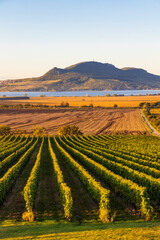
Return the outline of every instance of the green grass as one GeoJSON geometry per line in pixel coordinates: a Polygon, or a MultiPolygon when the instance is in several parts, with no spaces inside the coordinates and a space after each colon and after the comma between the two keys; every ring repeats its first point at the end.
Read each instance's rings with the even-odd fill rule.
{"type": "Polygon", "coordinates": [[[96,239],[137,239],[160,239],[160,222],[156,221],[146,222],[142,221],[126,222],[118,222],[103,224],[84,223],[80,226],[75,223],[68,223],[64,222],[58,223],[55,221],[50,220],[50,221],[37,222],[31,223],[18,222],[8,221],[1,222],[0,227],[0,239],[60,239],[89,239],[87,240],[96,239]]]}

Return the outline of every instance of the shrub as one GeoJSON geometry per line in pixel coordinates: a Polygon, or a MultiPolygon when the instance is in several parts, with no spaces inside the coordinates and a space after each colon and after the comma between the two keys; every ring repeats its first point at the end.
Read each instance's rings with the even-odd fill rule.
{"type": "Polygon", "coordinates": [[[27,211],[22,214],[22,219],[25,221],[34,222],[34,215],[32,211],[27,211]]]}
{"type": "Polygon", "coordinates": [[[67,101],[66,103],[62,101],[60,105],[60,107],[69,107],[69,103],[67,101]]]}
{"type": "Polygon", "coordinates": [[[82,133],[77,126],[73,125],[67,125],[60,127],[58,130],[58,134],[63,137],[63,136],[76,135],[84,135],[82,133]]]}
{"type": "Polygon", "coordinates": [[[34,128],[33,133],[34,136],[44,136],[46,133],[46,128],[44,127],[38,127],[38,126],[34,128]]]}
{"type": "Polygon", "coordinates": [[[10,134],[10,130],[11,130],[10,126],[6,125],[0,125],[0,135],[6,135],[10,134]]]}
{"type": "Polygon", "coordinates": [[[116,108],[119,106],[116,104],[115,103],[113,107],[116,108]]]}

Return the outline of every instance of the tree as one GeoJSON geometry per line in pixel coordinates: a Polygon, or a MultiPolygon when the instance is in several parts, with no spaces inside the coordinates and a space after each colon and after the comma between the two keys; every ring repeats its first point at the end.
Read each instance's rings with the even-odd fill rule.
{"type": "Polygon", "coordinates": [[[62,101],[60,105],[60,107],[69,107],[69,103],[67,101],[66,103],[62,101]]]}
{"type": "Polygon", "coordinates": [[[30,107],[30,103],[27,103],[23,106],[27,107],[30,107]]]}
{"type": "Polygon", "coordinates": [[[10,134],[10,130],[11,130],[10,126],[6,125],[0,125],[0,135],[6,135],[10,134]]]}
{"type": "Polygon", "coordinates": [[[149,109],[150,107],[150,103],[149,102],[145,102],[143,105],[143,109],[149,109]]]}
{"type": "Polygon", "coordinates": [[[116,108],[119,106],[116,104],[115,103],[113,107],[116,108]]]}
{"type": "Polygon", "coordinates": [[[35,127],[33,131],[33,135],[38,136],[42,136],[46,134],[46,128],[44,127],[37,127],[39,126],[35,127]]]}
{"type": "Polygon", "coordinates": [[[58,134],[63,137],[64,136],[68,136],[71,135],[69,136],[76,135],[84,135],[82,133],[77,126],[73,125],[67,125],[60,127],[58,130],[58,134]]]}
{"type": "Polygon", "coordinates": [[[78,126],[72,125],[70,127],[70,135],[82,135],[82,133],[79,129],[78,126]]]}
{"type": "Polygon", "coordinates": [[[93,108],[94,107],[92,103],[89,105],[89,108],[93,108]]]}
{"type": "Polygon", "coordinates": [[[139,102],[139,107],[142,108],[146,102],[141,102],[140,104],[139,102]]]}

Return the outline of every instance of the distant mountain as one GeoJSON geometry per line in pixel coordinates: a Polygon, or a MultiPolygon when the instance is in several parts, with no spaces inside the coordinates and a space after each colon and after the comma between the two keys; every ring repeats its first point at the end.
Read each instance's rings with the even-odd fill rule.
{"type": "Polygon", "coordinates": [[[88,90],[113,90],[152,89],[160,89],[160,76],[149,73],[145,70],[137,68],[133,68],[127,67],[120,69],[111,64],[91,61],[92,62],[84,62],[73,65],[68,67],[64,69],[56,68],[56,67],[52,69],[40,77],[23,79],[12,80],[0,81],[0,91],[63,91],[88,90]]]}

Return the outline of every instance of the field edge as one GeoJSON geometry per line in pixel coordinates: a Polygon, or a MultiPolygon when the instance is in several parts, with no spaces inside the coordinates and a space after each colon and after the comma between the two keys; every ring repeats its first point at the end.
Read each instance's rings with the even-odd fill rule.
{"type": "MultiPolygon", "coordinates": [[[[148,222],[140,220],[137,221],[117,222],[103,224],[101,223],[96,224],[90,223],[84,223],[81,225],[74,223],[70,223],[64,222],[58,223],[49,219],[48,221],[40,222],[29,223],[19,222],[14,223],[13,221],[5,222],[1,223],[0,228],[0,239],[56,239],[61,236],[62,238],[57,239],[71,239],[79,234],[79,237],[84,236],[85,233],[89,237],[93,236],[97,233],[99,237],[108,237],[106,236],[117,237],[114,239],[119,239],[118,236],[127,236],[126,234],[132,235],[132,233],[135,234],[135,230],[137,235],[143,237],[143,234],[151,234],[155,237],[160,234],[160,221],[152,221],[148,222]]],[[[100,238],[103,239],[108,239],[106,238],[100,238]]],[[[146,239],[148,238],[143,238],[146,239]]],[[[154,239],[156,238],[151,238],[154,239]]]]}

